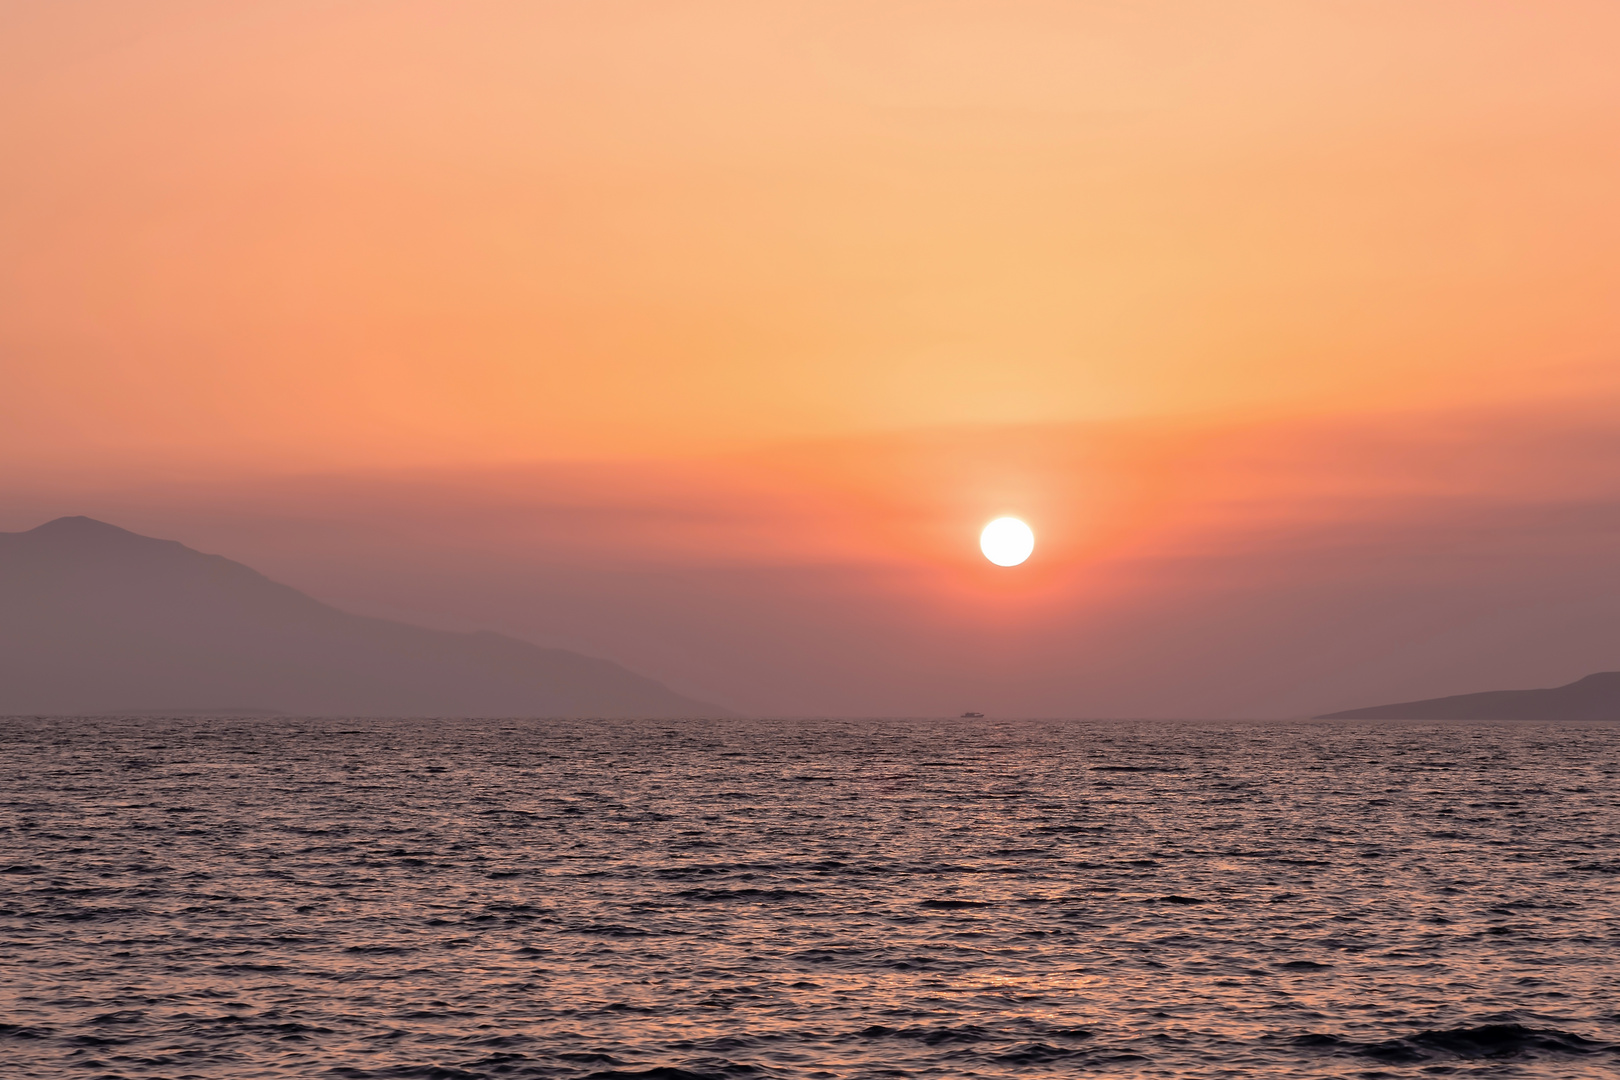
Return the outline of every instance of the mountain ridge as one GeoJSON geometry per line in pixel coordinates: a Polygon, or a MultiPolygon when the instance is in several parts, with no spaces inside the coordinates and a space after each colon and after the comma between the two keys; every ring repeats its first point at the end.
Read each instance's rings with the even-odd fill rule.
{"type": "Polygon", "coordinates": [[[26,532],[0,533],[0,714],[82,714],[118,712],[203,712],[230,703],[229,711],[362,716],[720,716],[728,710],[690,699],[608,660],[531,644],[493,631],[449,632],[343,612],[226,557],[194,551],[179,542],[143,536],[86,516],[61,517],[26,532]]]}

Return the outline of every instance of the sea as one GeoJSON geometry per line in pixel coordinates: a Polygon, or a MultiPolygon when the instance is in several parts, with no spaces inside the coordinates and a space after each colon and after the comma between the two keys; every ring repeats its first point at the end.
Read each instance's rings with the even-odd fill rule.
{"type": "Polygon", "coordinates": [[[1620,724],[913,720],[387,720],[188,717],[0,719],[0,1076],[8,1078],[694,1078],[1620,1076],[1620,724]]]}

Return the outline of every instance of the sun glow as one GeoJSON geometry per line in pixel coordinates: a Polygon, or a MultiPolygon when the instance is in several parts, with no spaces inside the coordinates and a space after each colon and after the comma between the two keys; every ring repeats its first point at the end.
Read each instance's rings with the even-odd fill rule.
{"type": "Polygon", "coordinates": [[[1031,555],[1034,545],[1034,533],[1022,520],[1011,517],[1001,517],[987,524],[981,532],[980,541],[981,550],[988,560],[1000,566],[1013,566],[1023,563],[1031,555]]]}

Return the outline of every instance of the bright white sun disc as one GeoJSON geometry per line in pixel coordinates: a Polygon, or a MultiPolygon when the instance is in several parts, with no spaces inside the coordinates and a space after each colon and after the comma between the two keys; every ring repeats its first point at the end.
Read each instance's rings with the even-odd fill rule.
{"type": "Polygon", "coordinates": [[[1011,517],[1001,517],[987,524],[981,533],[980,544],[982,552],[989,561],[1001,566],[1015,566],[1028,559],[1034,548],[1034,533],[1022,520],[1011,517]]]}

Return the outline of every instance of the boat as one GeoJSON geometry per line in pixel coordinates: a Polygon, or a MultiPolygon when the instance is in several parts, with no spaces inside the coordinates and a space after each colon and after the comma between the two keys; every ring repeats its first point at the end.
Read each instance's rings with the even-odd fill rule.
{"type": "Polygon", "coordinates": [[[961,714],[961,718],[983,718],[985,714],[981,712],[972,711],[968,711],[961,714]]]}

